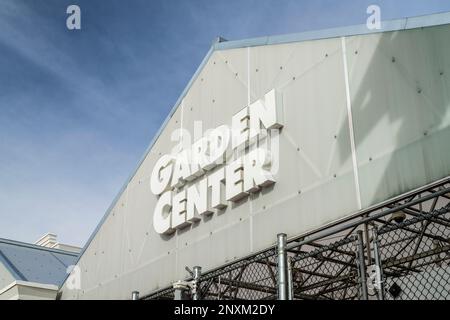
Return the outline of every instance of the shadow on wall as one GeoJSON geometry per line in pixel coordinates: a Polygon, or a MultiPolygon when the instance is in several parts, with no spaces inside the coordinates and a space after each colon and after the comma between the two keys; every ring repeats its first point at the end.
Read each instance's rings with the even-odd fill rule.
{"type": "MultiPolygon", "coordinates": [[[[450,25],[404,31],[375,34],[363,37],[350,37],[346,39],[348,71],[356,152],[362,207],[366,207],[446,176],[450,175],[450,99],[450,48],[448,39],[450,25]]],[[[339,140],[341,164],[353,155],[347,153],[343,140],[339,140]]],[[[339,129],[339,135],[344,135],[348,129],[348,118],[339,129]]]]}

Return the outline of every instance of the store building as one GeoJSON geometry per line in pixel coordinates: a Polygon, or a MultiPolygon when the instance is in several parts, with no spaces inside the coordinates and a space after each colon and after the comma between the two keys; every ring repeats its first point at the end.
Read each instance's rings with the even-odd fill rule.
{"type": "Polygon", "coordinates": [[[55,234],[47,233],[34,244],[4,239],[0,239],[0,300],[52,300],[56,299],[58,291],[70,270],[68,270],[76,261],[81,248],[69,245],[59,243],[55,234]]]}
{"type": "Polygon", "coordinates": [[[277,264],[272,250],[280,233],[287,234],[292,269],[290,295],[294,298],[368,298],[367,292],[358,287],[369,275],[361,275],[361,264],[383,263],[387,285],[382,294],[376,290],[376,297],[410,297],[405,282],[423,283],[423,274],[400,274],[400,268],[416,273],[415,263],[425,257],[441,257],[427,264],[427,275],[444,274],[429,296],[416,296],[412,298],[448,298],[444,293],[448,288],[447,266],[449,230],[448,213],[450,162],[450,13],[381,22],[381,30],[368,30],[365,25],[279,36],[233,41],[219,39],[214,43],[135,170],[125,184],[77,258],[77,272],[68,277],[59,290],[59,299],[130,299],[134,291],[147,298],[171,298],[173,283],[190,277],[185,267],[202,266],[203,297],[222,299],[245,298],[276,299],[277,290],[275,274],[277,264]],[[412,247],[412,255],[396,260],[405,250],[392,245],[406,239],[405,248],[412,247]],[[380,226],[381,254],[370,231],[380,226]],[[318,267],[310,271],[301,262],[313,258],[318,267]],[[324,263],[341,264],[346,268],[322,270],[324,263]],[[395,232],[411,232],[402,239],[387,238],[395,232]],[[428,229],[416,229],[416,224],[427,224],[428,229]],[[331,241],[338,236],[343,237],[338,244],[331,241]],[[260,282],[255,276],[267,272],[260,282]],[[311,276],[322,279],[310,284],[311,276]],[[320,234],[328,236],[324,242],[320,234]]]}

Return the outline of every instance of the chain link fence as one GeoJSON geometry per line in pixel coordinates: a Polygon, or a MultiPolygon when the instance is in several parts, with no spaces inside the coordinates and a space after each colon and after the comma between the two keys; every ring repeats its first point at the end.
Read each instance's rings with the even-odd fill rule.
{"type": "Polygon", "coordinates": [[[412,218],[395,225],[389,225],[379,230],[380,254],[382,258],[382,265],[385,281],[386,299],[410,300],[414,299],[427,300],[450,299],[450,225],[449,204],[441,209],[412,218]]]}
{"type": "Polygon", "coordinates": [[[299,252],[291,259],[292,279],[294,299],[334,299],[339,300],[348,299],[350,300],[359,298],[359,285],[357,255],[357,244],[355,237],[351,237],[326,245],[315,243],[316,250],[299,252]]]}
{"type": "MultiPolygon", "coordinates": [[[[450,299],[450,193],[439,192],[435,197],[429,195],[444,188],[442,185],[439,189],[426,190],[428,201],[421,201],[422,192],[402,201],[388,204],[374,213],[373,218],[367,213],[360,224],[354,223],[347,228],[338,228],[335,234],[328,232],[328,236],[309,241],[302,238],[290,240],[287,254],[289,281],[289,298],[296,300],[356,300],[360,299],[413,300],[427,300],[450,299]],[[415,205],[406,206],[410,202],[415,205]],[[395,212],[396,207],[402,208],[395,212]]],[[[213,300],[269,300],[278,298],[278,279],[277,248],[273,247],[262,252],[203,274],[196,286],[198,299],[213,300]]],[[[147,295],[144,299],[174,299],[174,289],[170,287],[147,295]]]]}

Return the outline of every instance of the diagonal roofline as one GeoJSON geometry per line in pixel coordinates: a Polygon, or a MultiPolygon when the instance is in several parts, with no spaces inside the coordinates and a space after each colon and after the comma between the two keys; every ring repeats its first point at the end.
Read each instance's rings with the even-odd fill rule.
{"type": "Polygon", "coordinates": [[[449,24],[450,22],[450,12],[443,12],[433,14],[417,16],[391,20],[381,21],[381,28],[371,30],[367,28],[366,24],[348,26],[308,31],[304,32],[288,34],[250,38],[246,39],[229,41],[214,43],[213,46],[215,50],[222,50],[249,47],[266,45],[281,44],[293,42],[298,42],[334,38],[346,36],[346,37],[386,32],[412,29],[449,24]]]}
{"type": "Polygon", "coordinates": [[[0,249],[0,263],[2,263],[8,272],[12,275],[14,279],[18,279],[22,280],[27,281],[27,279],[15,266],[3,253],[0,249]]]}
{"type": "MultiPolygon", "coordinates": [[[[25,281],[28,281],[27,277],[16,267],[4,253],[1,246],[3,244],[10,246],[25,248],[36,250],[43,251],[50,253],[58,262],[65,266],[65,263],[58,258],[56,254],[61,254],[67,256],[76,257],[79,255],[76,253],[59,249],[45,247],[29,243],[8,239],[0,238],[0,263],[2,263],[6,269],[13,277],[13,278],[25,281]]],[[[66,278],[63,278],[64,282],[65,282],[66,278]]],[[[78,262],[78,258],[76,261],[78,262]]]]}
{"type": "MultiPolygon", "coordinates": [[[[166,118],[154,136],[145,152],[130,175],[125,182],[99,222],[79,254],[75,264],[77,264],[85,252],[123,193],[150,151],[156,141],[179,106],[194,82],[203,69],[212,54],[216,51],[259,46],[281,44],[306,41],[319,40],[333,38],[346,37],[396,31],[406,30],[450,24],[450,12],[441,12],[439,13],[382,21],[380,29],[369,30],[365,24],[309,31],[289,34],[260,37],[229,41],[222,41],[223,39],[219,37],[211,46],[202,61],[177,100],[166,118]]],[[[60,287],[62,288],[67,280],[68,274],[60,287]]]]}
{"type": "MultiPolygon", "coordinates": [[[[0,238],[0,244],[3,243],[10,245],[21,247],[24,247],[39,250],[46,251],[51,253],[55,253],[68,255],[73,256],[77,256],[80,254],[73,252],[60,249],[46,247],[33,244],[10,239],[0,238]]],[[[1,247],[0,250],[1,252],[1,247]]]]}

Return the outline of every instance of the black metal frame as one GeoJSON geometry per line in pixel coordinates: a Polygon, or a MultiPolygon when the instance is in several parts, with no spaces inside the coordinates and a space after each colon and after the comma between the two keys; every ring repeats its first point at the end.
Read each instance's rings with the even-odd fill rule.
{"type": "MultiPolygon", "coordinates": [[[[438,289],[422,288],[424,279],[410,278],[422,272],[434,272],[433,266],[441,268],[450,258],[450,177],[439,181],[359,212],[347,218],[323,227],[315,231],[288,240],[287,248],[292,274],[292,299],[358,299],[403,298],[424,299],[428,298],[449,299],[450,294],[438,289]],[[361,271],[376,263],[374,246],[375,240],[379,245],[380,263],[383,286],[370,291],[370,295],[364,294],[366,273],[361,271]],[[397,282],[409,276],[409,285],[418,288],[402,289],[397,282]],[[374,239],[372,229],[376,229],[378,239],[374,239]],[[393,220],[393,214],[404,221],[393,220]],[[363,235],[361,241],[357,235],[358,230],[363,235]]],[[[277,256],[276,247],[271,247],[263,251],[202,274],[200,285],[200,296],[204,299],[277,299],[277,256]]],[[[169,287],[149,294],[141,299],[173,299],[173,289],[169,287]]],[[[434,279],[436,288],[447,285],[450,281],[445,271],[439,279],[434,279]]]]}

